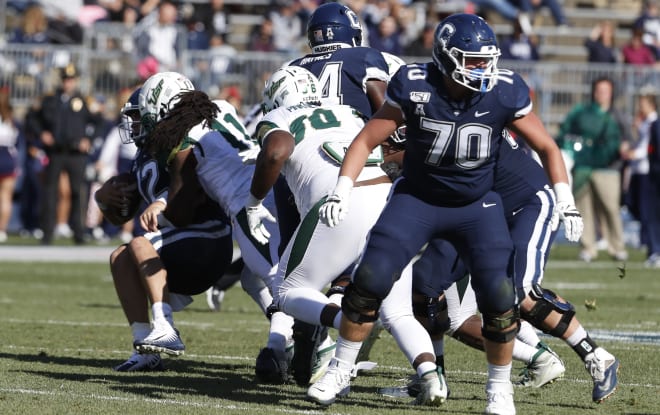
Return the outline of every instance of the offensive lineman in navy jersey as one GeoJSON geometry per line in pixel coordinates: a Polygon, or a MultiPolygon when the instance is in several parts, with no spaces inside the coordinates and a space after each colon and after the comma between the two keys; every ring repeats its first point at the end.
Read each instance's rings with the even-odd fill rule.
{"type": "MultiPolygon", "coordinates": [[[[435,31],[433,62],[403,66],[390,81],[385,103],[365,126],[349,147],[335,188],[319,211],[321,220],[333,227],[348,210],[348,195],[371,150],[405,122],[407,129],[402,177],[397,180],[388,203],[370,234],[368,242],[342,303],[343,315],[335,358],[325,376],[308,390],[308,396],[345,393],[350,382],[349,371],[360,343],[368,335],[382,300],[388,294],[401,271],[429,240],[445,238],[454,246],[473,277],[472,284],[483,319],[482,329],[488,366],[486,414],[516,414],[510,376],[513,342],[519,326],[518,310],[510,261],[513,249],[500,196],[493,191],[495,157],[507,128],[523,136],[539,155],[558,196],[558,213],[571,240],[579,239],[582,223],[569,188],[567,173],[559,149],[536,115],[532,113],[528,87],[518,74],[496,68],[499,51],[493,30],[477,15],[455,14],[442,21],[435,31]]],[[[418,368],[430,362],[420,361],[418,368]]]]}

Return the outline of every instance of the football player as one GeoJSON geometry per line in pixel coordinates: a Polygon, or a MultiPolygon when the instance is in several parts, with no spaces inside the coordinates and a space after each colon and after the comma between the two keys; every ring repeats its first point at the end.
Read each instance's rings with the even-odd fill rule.
{"type": "MultiPolygon", "coordinates": [[[[353,136],[365,124],[362,116],[349,105],[320,105],[319,86],[313,74],[302,68],[292,66],[280,69],[271,76],[264,90],[264,107],[267,112],[257,128],[257,137],[262,144],[251,186],[251,195],[246,208],[251,231],[256,238],[262,238],[263,218],[270,216],[261,205],[261,200],[270,190],[279,176],[283,175],[293,192],[302,220],[282,256],[276,282],[274,296],[277,307],[286,313],[315,326],[338,327],[341,315],[339,306],[320,291],[337,276],[350,269],[362,250],[369,230],[376,220],[385,203],[391,187],[391,180],[379,166],[383,158],[381,147],[375,150],[358,178],[356,189],[352,194],[354,208],[339,226],[331,228],[318,221],[318,209],[336,180],[345,149],[353,136]]],[[[411,307],[401,307],[401,297],[410,297],[412,276],[409,268],[406,275],[397,282],[397,288],[383,301],[383,315],[400,326],[406,326],[415,336],[419,349],[432,350],[430,339],[413,315],[411,307]]],[[[294,376],[299,384],[312,384],[323,371],[323,364],[330,360],[334,346],[330,337],[317,336],[322,357],[312,372],[298,371],[294,364],[294,376]]],[[[420,399],[419,404],[440,404],[444,397],[439,389],[432,400],[420,399]]],[[[312,366],[317,356],[309,354],[307,366],[312,366]]]]}
{"type": "MultiPolygon", "coordinates": [[[[519,321],[514,283],[510,265],[514,247],[508,229],[500,196],[492,190],[496,155],[503,139],[503,129],[508,128],[526,138],[531,147],[539,153],[547,173],[557,193],[559,215],[573,240],[579,238],[581,221],[570,191],[566,169],[557,146],[536,115],[532,113],[528,86],[517,73],[497,68],[499,50],[495,34],[482,18],[469,14],[455,14],[444,19],[436,29],[431,63],[405,65],[390,79],[385,103],[365,126],[348,148],[336,186],[319,212],[320,218],[330,226],[336,226],[348,212],[351,189],[369,153],[405,122],[406,126],[406,141],[402,175],[395,183],[388,203],[371,232],[365,249],[342,302],[343,314],[335,357],[325,375],[307,391],[309,396],[320,401],[331,395],[345,393],[350,383],[350,369],[356,357],[355,349],[370,331],[381,303],[404,268],[426,243],[436,238],[446,239],[454,246],[472,276],[472,283],[483,322],[482,331],[488,366],[486,413],[516,414],[510,377],[513,342],[518,331],[519,321]]],[[[435,367],[435,361],[419,362],[418,370],[435,367]]]]}
{"type": "MultiPolygon", "coordinates": [[[[227,126],[221,121],[235,113],[235,108],[229,111],[219,106],[203,92],[192,90],[175,90],[169,83],[169,77],[157,73],[145,83],[140,99],[140,108],[143,126],[150,132],[144,147],[166,167],[171,179],[166,208],[155,218],[151,219],[149,226],[154,228],[164,220],[178,226],[183,226],[190,221],[191,206],[203,195],[218,203],[231,221],[233,234],[249,275],[256,275],[258,279],[240,280],[243,286],[271,320],[271,331],[277,330],[278,349],[285,350],[292,341],[292,319],[277,310],[267,310],[272,302],[271,287],[279,259],[277,249],[279,242],[279,231],[273,220],[267,222],[263,231],[271,235],[268,243],[263,244],[252,237],[247,227],[247,216],[244,206],[249,193],[249,188],[255,165],[243,163],[245,153],[251,153],[253,144],[241,124],[229,122],[227,126]],[[238,142],[244,140],[245,149],[238,142]],[[232,133],[237,129],[241,134],[232,133]]],[[[265,200],[266,206],[273,206],[272,193],[265,200]]]]}
{"type": "MultiPolygon", "coordinates": [[[[121,304],[132,331],[135,351],[125,362],[115,367],[116,371],[141,371],[162,370],[161,352],[177,356],[184,352],[185,347],[174,325],[172,312],[180,310],[192,301],[190,296],[203,292],[215,283],[223,274],[232,261],[233,245],[229,220],[217,204],[204,197],[194,209],[194,217],[190,225],[185,227],[161,226],[133,239],[129,243],[120,246],[111,253],[110,263],[114,284],[121,304]],[[147,304],[151,304],[153,319],[153,330],[150,324],[147,304]]],[[[122,110],[123,121],[120,125],[120,134],[124,143],[135,142],[139,149],[131,171],[137,179],[137,192],[148,205],[139,218],[145,229],[165,207],[169,183],[168,174],[149,153],[144,150],[144,137],[140,132],[140,115],[138,101],[141,89],[136,89],[122,110]]],[[[124,194],[117,197],[118,187],[109,180],[95,195],[99,206],[107,213],[111,206],[121,205],[124,194]]],[[[190,81],[176,79],[175,86],[182,88],[188,87],[190,81]]],[[[131,220],[133,215],[124,215],[123,220],[131,220]]]]}

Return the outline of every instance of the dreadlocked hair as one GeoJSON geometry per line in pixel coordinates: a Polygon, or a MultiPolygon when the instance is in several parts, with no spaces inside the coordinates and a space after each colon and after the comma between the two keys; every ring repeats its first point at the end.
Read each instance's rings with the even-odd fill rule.
{"type": "Polygon", "coordinates": [[[184,140],[190,130],[195,126],[203,122],[203,127],[207,128],[211,126],[219,111],[218,107],[204,92],[195,90],[183,92],[177,95],[174,99],[179,98],[178,102],[174,105],[163,119],[157,123],[155,128],[151,133],[148,141],[146,145],[148,151],[152,154],[156,154],[169,153],[184,140]]]}

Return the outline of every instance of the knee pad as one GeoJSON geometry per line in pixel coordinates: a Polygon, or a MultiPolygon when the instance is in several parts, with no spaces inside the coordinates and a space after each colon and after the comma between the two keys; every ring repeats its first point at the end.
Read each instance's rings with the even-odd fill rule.
{"type": "Polygon", "coordinates": [[[535,327],[541,329],[544,333],[561,338],[568,328],[571,321],[575,315],[575,309],[572,304],[559,300],[554,292],[543,288],[539,284],[534,284],[528,296],[536,303],[529,312],[522,311],[522,317],[535,327]],[[544,321],[553,310],[561,314],[561,318],[556,327],[550,329],[544,328],[544,321]]]}
{"type": "Polygon", "coordinates": [[[378,318],[378,311],[382,302],[382,300],[373,295],[358,288],[354,284],[350,284],[345,290],[345,294],[342,300],[342,306],[341,308],[344,316],[354,323],[360,323],[375,322],[378,318]]]}
{"type": "Polygon", "coordinates": [[[484,313],[482,315],[482,334],[484,338],[497,343],[506,343],[513,340],[516,336],[520,328],[518,307],[516,307],[502,314],[484,313]]]}
{"type": "Polygon", "coordinates": [[[444,334],[450,327],[450,321],[447,309],[447,302],[444,294],[440,299],[432,297],[425,297],[423,301],[414,300],[412,305],[414,317],[426,318],[428,322],[428,326],[426,328],[430,335],[435,335],[444,334]]]}

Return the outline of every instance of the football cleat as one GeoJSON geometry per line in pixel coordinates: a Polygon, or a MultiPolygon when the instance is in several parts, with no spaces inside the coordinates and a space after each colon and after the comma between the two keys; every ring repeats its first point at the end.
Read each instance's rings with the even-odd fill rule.
{"type": "Polygon", "coordinates": [[[308,388],[307,395],[308,399],[325,406],[330,405],[335,402],[336,398],[346,396],[350,391],[350,371],[340,369],[338,359],[333,358],[330,363],[326,372],[320,379],[308,388]]]}
{"type": "MultiPolygon", "coordinates": [[[[405,388],[407,389],[407,394],[412,397],[416,397],[420,394],[422,387],[422,382],[417,374],[414,374],[409,377],[409,380],[405,388]]],[[[446,378],[443,373],[443,367],[437,366],[436,370],[439,378],[441,382],[441,386],[442,390],[446,390],[446,398],[450,397],[450,390],[446,381],[446,378]]]]}
{"type": "Polygon", "coordinates": [[[259,382],[264,383],[280,384],[288,382],[290,377],[289,372],[289,360],[286,352],[280,353],[271,348],[262,348],[256,360],[255,370],[255,374],[259,382]]]}
{"type": "Polygon", "coordinates": [[[521,373],[521,377],[516,383],[517,386],[538,388],[553,382],[563,376],[565,371],[565,366],[559,357],[548,347],[542,345],[533,357],[531,362],[525,367],[521,373]]]}
{"type": "Polygon", "coordinates": [[[323,326],[317,326],[303,322],[299,320],[295,320],[293,327],[294,353],[291,363],[291,368],[292,374],[297,384],[301,386],[305,386],[309,385],[312,375],[312,369],[315,363],[317,352],[320,344],[322,344],[328,336],[328,328],[323,326]]]}
{"type": "Polygon", "coordinates": [[[592,377],[594,384],[592,398],[595,403],[600,403],[611,396],[616,391],[618,384],[618,371],[620,364],[619,360],[602,348],[599,347],[585,357],[585,367],[592,377]]]}
{"type": "Polygon", "coordinates": [[[494,415],[515,415],[516,411],[513,398],[513,387],[510,381],[507,385],[502,385],[498,388],[493,388],[491,383],[487,384],[487,405],[484,413],[494,415]]]}
{"type": "Polygon", "coordinates": [[[444,376],[437,371],[432,371],[422,376],[420,382],[419,381],[420,389],[416,398],[412,403],[416,405],[435,406],[441,406],[447,399],[447,390],[446,383],[444,379],[444,376]]]}
{"type": "Polygon", "coordinates": [[[140,353],[164,353],[175,356],[183,355],[185,347],[180,337],[178,330],[168,324],[156,325],[149,335],[143,340],[134,342],[134,348],[140,353]]]}
{"type": "Polygon", "coordinates": [[[315,383],[326,371],[331,360],[334,356],[336,347],[335,341],[328,335],[315,353],[314,364],[313,362],[309,383],[315,383]]]}
{"type": "Polygon", "coordinates": [[[122,372],[154,371],[163,371],[164,367],[162,360],[159,354],[141,354],[134,352],[125,362],[113,368],[115,371],[122,372]]]}

